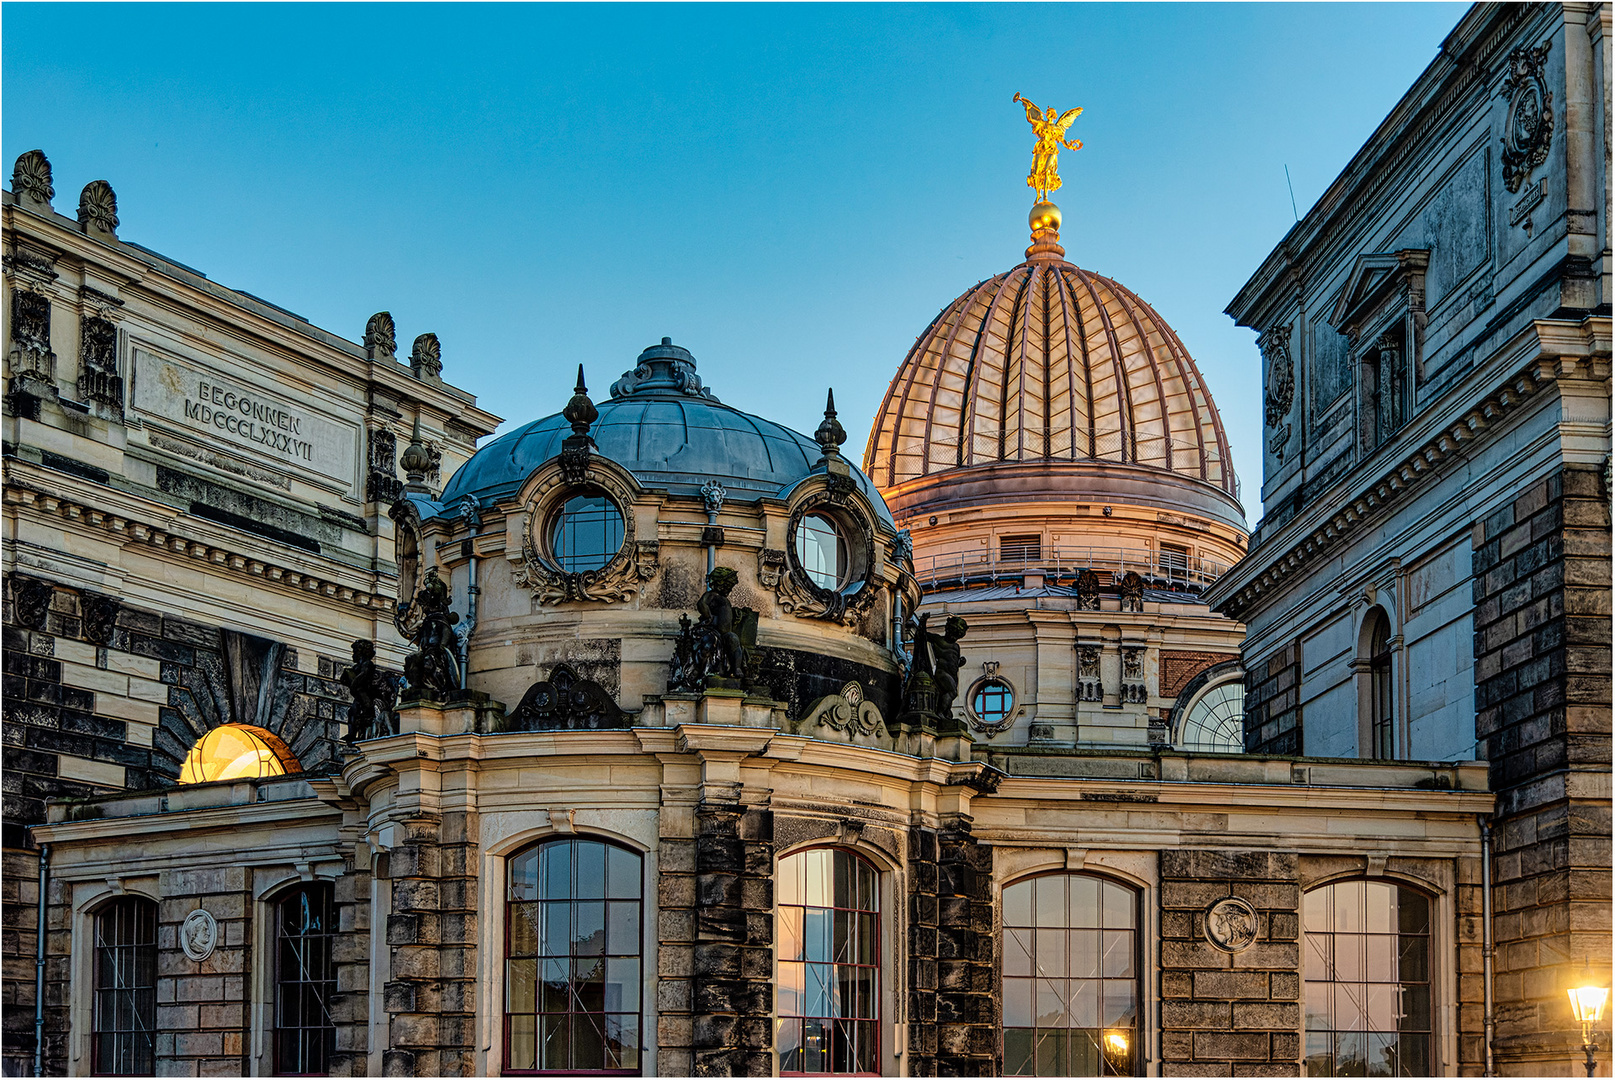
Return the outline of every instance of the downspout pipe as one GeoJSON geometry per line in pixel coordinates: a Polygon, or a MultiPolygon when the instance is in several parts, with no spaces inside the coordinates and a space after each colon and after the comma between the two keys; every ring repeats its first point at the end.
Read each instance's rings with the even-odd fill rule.
{"type": "Polygon", "coordinates": [[[47,921],[47,903],[49,883],[49,864],[50,848],[48,844],[39,847],[38,906],[36,954],[34,1031],[35,1041],[32,1076],[44,1077],[45,993],[47,921]]]}
{"type": "Polygon", "coordinates": [[[1495,1031],[1494,996],[1493,882],[1491,847],[1491,828],[1489,815],[1478,815],[1482,839],[1482,932],[1484,1032],[1485,1066],[1483,1076],[1495,1077],[1493,1044],[1495,1031]]]}

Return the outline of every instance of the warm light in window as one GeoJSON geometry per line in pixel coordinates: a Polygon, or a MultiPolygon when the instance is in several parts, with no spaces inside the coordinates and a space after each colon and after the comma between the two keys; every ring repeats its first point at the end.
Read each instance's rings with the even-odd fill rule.
{"type": "Polygon", "coordinates": [[[243,725],[224,725],[211,731],[194,745],[184,761],[180,776],[180,783],[197,783],[238,779],[255,779],[285,775],[289,772],[300,771],[290,753],[272,734],[243,725]]]}
{"type": "Polygon", "coordinates": [[[1125,1055],[1129,1048],[1129,1043],[1125,1034],[1118,1032],[1108,1032],[1105,1037],[1108,1049],[1115,1055],[1125,1055]]]}

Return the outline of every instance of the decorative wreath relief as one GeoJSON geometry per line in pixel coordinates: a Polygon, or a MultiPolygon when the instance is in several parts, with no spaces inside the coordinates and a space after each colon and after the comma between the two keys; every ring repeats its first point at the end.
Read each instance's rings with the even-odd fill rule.
{"type": "Polygon", "coordinates": [[[218,925],[214,917],[206,910],[198,908],[188,914],[182,924],[180,932],[181,945],[186,957],[195,962],[205,961],[214,952],[218,937],[218,925]]]}
{"type": "Polygon", "coordinates": [[[1214,946],[1229,952],[1236,953],[1245,950],[1255,942],[1258,931],[1258,917],[1254,908],[1246,900],[1236,897],[1229,897],[1216,902],[1207,910],[1205,931],[1208,939],[1214,946]]]}

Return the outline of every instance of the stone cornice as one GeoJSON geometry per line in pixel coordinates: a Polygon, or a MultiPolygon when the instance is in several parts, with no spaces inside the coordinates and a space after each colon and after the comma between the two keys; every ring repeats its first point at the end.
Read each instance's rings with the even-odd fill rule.
{"type": "MultiPolygon", "coordinates": [[[[257,298],[233,290],[161,256],[116,240],[108,242],[85,235],[72,220],[53,214],[50,218],[15,205],[5,192],[4,227],[6,243],[15,244],[25,238],[36,246],[43,244],[74,260],[99,278],[115,277],[123,288],[137,288],[155,305],[205,320],[235,335],[300,358],[361,387],[369,383],[485,434],[495,429],[501,418],[476,406],[476,396],[445,383],[433,383],[414,378],[406,362],[369,360],[362,347],[257,298]]],[[[180,323],[168,323],[164,328],[173,332],[180,323]]]]}
{"type": "Polygon", "coordinates": [[[1610,377],[1611,323],[1608,317],[1586,319],[1579,323],[1537,321],[1521,335],[1527,345],[1536,343],[1535,356],[1458,414],[1458,418],[1365,483],[1353,480],[1365,472],[1359,465],[1335,491],[1355,490],[1355,494],[1318,497],[1312,510],[1287,523],[1274,537],[1265,540],[1202,594],[1213,609],[1244,623],[1263,596],[1282,588],[1286,582],[1357,534],[1362,523],[1423,489],[1449,460],[1459,455],[1487,429],[1515,413],[1546,387],[1567,380],[1605,381],[1610,377]]]}
{"type": "Polygon", "coordinates": [[[58,486],[47,479],[33,476],[17,467],[21,463],[7,460],[3,500],[5,505],[63,518],[70,528],[104,530],[118,542],[145,544],[208,564],[213,572],[235,574],[268,586],[295,592],[330,603],[390,611],[393,599],[358,585],[306,572],[308,559],[286,558],[279,562],[263,557],[270,540],[251,550],[241,551],[175,529],[172,524],[160,525],[148,519],[158,516],[113,512],[57,493],[58,486]]]}

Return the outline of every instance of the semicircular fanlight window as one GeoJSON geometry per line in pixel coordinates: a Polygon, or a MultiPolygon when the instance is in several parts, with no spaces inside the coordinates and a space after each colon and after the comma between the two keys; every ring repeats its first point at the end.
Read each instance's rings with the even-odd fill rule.
{"type": "Polygon", "coordinates": [[[187,784],[239,779],[260,779],[302,771],[299,763],[280,739],[265,730],[247,725],[227,724],[213,729],[194,744],[183,762],[179,781],[187,784]]]}
{"type": "Polygon", "coordinates": [[[1227,753],[1244,752],[1243,717],[1244,687],[1241,681],[1231,681],[1212,686],[1191,704],[1183,724],[1177,749],[1227,753]]]}

